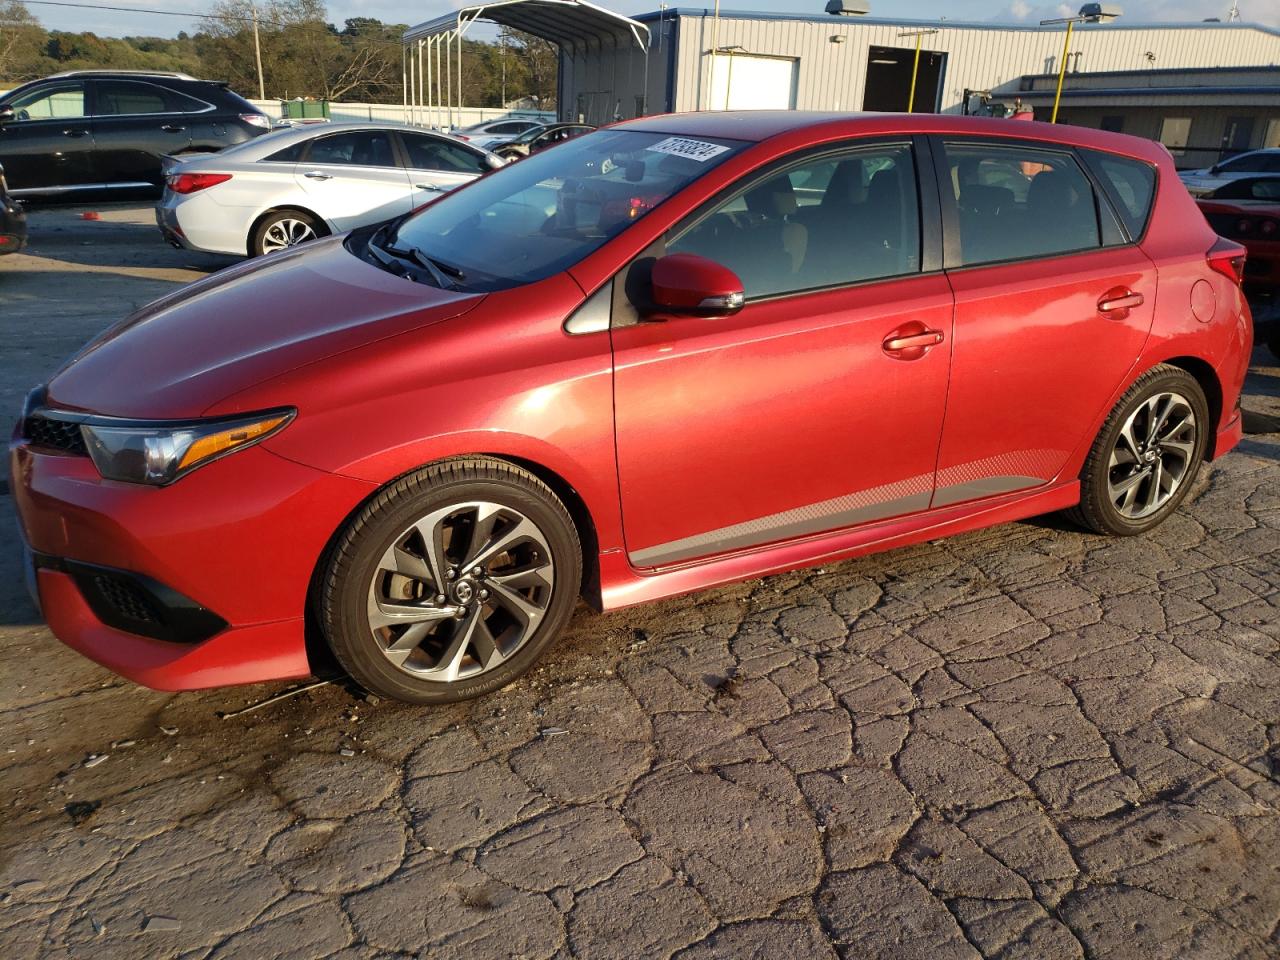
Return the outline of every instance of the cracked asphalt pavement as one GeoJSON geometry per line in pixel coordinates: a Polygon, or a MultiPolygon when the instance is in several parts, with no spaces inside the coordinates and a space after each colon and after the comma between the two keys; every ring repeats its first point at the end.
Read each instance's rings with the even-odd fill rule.
{"type": "MultiPolygon", "coordinates": [[[[54,641],[24,597],[16,539],[0,540],[0,957],[547,958],[1260,958],[1280,956],[1280,432],[1280,368],[1259,350],[1245,401],[1253,434],[1202,476],[1184,509],[1150,536],[1119,541],[1081,533],[1052,516],[600,617],[584,610],[538,669],[512,688],[474,703],[434,710],[376,701],[334,682],[237,714],[297,685],[283,684],[176,695],[151,692],[115,678],[54,641]]],[[[114,208],[92,223],[67,210],[33,213],[30,254],[0,260],[1,406],[15,412],[22,393],[89,335],[132,308],[225,262],[163,247],[141,208],[114,208]]]]}

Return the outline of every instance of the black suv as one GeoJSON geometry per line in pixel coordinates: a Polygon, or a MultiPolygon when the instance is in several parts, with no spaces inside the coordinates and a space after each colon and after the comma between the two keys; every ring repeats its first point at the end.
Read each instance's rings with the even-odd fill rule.
{"type": "Polygon", "coordinates": [[[183,74],[124,71],[77,71],[58,74],[19,86],[0,99],[0,162],[5,168],[11,193],[17,196],[51,196],[89,191],[158,190],[162,184],[161,156],[198,152],[214,152],[271,130],[271,121],[264,113],[217,81],[200,80],[183,74]]]}

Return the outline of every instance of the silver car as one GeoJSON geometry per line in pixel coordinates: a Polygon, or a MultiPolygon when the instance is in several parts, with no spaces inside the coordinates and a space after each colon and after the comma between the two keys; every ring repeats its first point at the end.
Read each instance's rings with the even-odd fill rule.
{"type": "Polygon", "coordinates": [[[362,123],[340,123],[280,130],[217,154],[186,159],[166,158],[164,195],[157,209],[157,222],[167,241],[177,246],[214,253],[260,256],[329,234],[342,232],[404,214],[504,163],[503,159],[458,138],[405,126],[362,123]]]}
{"type": "Polygon", "coordinates": [[[1280,174],[1280,148],[1266,148],[1238,154],[1205,169],[1179,171],[1179,177],[1193,196],[1203,196],[1232,181],[1245,177],[1271,173],[1280,174]]]}

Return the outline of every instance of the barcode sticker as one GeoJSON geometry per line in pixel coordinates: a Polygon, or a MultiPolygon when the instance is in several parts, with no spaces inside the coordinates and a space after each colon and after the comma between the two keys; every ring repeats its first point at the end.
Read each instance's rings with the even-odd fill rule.
{"type": "Polygon", "coordinates": [[[693,139],[677,137],[670,137],[646,148],[651,151],[682,157],[698,162],[705,162],[729,150],[729,147],[693,139]]]}

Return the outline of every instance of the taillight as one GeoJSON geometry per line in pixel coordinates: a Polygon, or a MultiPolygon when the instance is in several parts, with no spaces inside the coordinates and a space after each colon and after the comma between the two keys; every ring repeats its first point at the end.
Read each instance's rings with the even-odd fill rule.
{"type": "Polygon", "coordinates": [[[167,180],[168,189],[175,193],[182,194],[190,194],[230,180],[233,175],[218,173],[183,173],[169,176],[167,180]]]}
{"type": "Polygon", "coordinates": [[[244,122],[268,131],[271,127],[271,120],[266,115],[259,113],[244,113],[239,115],[239,119],[244,122]]]}
{"type": "Polygon", "coordinates": [[[1237,243],[1220,237],[1207,253],[1207,261],[1210,268],[1227,277],[1238,285],[1243,282],[1246,251],[1244,247],[1237,243]]]}

